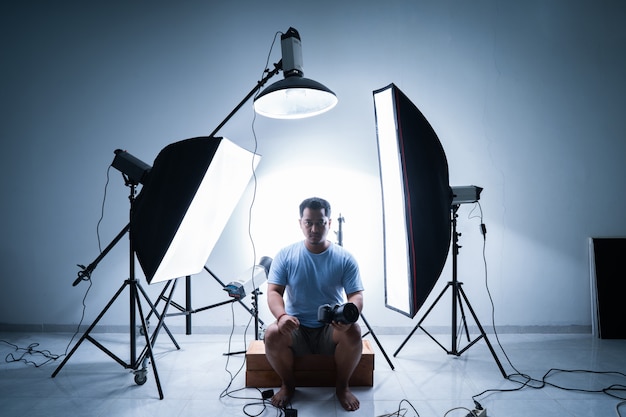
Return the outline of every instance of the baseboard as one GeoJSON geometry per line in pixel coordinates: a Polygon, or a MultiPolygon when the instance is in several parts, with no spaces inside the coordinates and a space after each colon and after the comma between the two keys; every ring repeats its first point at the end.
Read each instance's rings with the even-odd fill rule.
{"type": "MultiPolygon", "coordinates": [[[[518,325],[504,325],[496,327],[498,334],[592,334],[592,325],[532,325],[528,326],[518,325]]],[[[43,333],[73,333],[78,332],[83,333],[88,330],[88,325],[83,325],[79,328],[74,324],[22,324],[0,323],[0,332],[43,333]]],[[[234,329],[234,334],[243,334],[246,330],[246,326],[237,326],[233,329],[229,326],[195,326],[191,329],[193,334],[230,334],[234,329]]],[[[371,328],[376,335],[406,335],[412,331],[414,327],[398,326],[375,326],[371,328]]],[[[97,325],[91,332],[98,333],[128,333],[128,325],[97,325]]],[[[430,334],[450,334],[449,326],[424,326],[430,334]]],[[[186,326],[178,325],[174,326],[168,325],[169,330],[174,334],[186,334],[186,326]]],[[[494,334],[492,326],[483,326],[486,334],[494,334]]],[[[477,326],[469,326],[470,334],[475,334],[479,332],[477,326]]],[[[363,325],[362,330],[367,330],[363,325]]]]}

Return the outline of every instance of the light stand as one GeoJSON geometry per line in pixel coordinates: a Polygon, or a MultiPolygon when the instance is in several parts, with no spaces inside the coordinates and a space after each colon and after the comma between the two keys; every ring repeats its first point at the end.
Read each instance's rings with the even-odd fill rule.
{"type": "MultiPolygon", "coordinates": [[[[130,222],[98,258],[87,267],[83,267],[73,286],[88,278],[96,265],[121,238],[125,233],[129,232],[129,277],[51,376],[55,377],[84,340],[88,340],[123,366],[135,371],[135,382],[141,385],[146,382],[146,362],[150,358],[161,400],[163,395],[152,350],[161,326],[167,329],[163,322],[175,289],[177,277],[186,276],[186,307],[176,306],[187,315],[187,331],[191,333],[191,302],[190,275],[200,271],[216,241],[217,233],[199,244],[189,237],[221,221],[225,224],[226,210],[218,211],[211,207],[213,193],[219,195],[224,189],[237,188],[242,192],[247,183],[237,181],[238,187],[232,186],[235,180],[223,172],[234,171],[244,150],[215,135],[250,98],[254,96],[269,79],[283,69],[286,79],[262,92],[255,98],[255,111],[268,117],[287,118],[301,118],[320,114],[334,107],[338,103],[334,93],[321,84],[303,77],[300,36],[295,29],[291,28],[281,38],[283,57],[256,85],[213,131],[208,137],[194,138],[172,144],[161,151],[154,162],[161,170],[154,169],[148,176],[151,167],[124,151],[117,150],[113,166],[122,172],[130,190],[130,222]],[[130,361],[126,363],[89,335],[92,330],[128,285],[130,294],[130,361]],[[166,305],[160,315],[135,277],[135,259],[140,263],[148,283],[175,280],[167,297],[164,290],[158,298],[166,300],[166,305]],[[147,322],[141,306],[141,293],[160,322],[150,339],[147,322]],[[136,330],[137,310],[141,321],[140,331],[146,340],[146,347],[138,358],[136,354],[136,330]],[[135,204],[136,185],[147,181],[135,204]],[[216,169],[209,169],[215,155],[221,164],[216,169]],[[226,182],[217,180],[214,186],[208,177],[229,178],[226,182]]],[[[256,333],[258,338],[258,307],[255,293],[254,310],[245,307],[255,318],[256,333]]],[[[254,172],[258,155],[252,154],[252,168],[254,172]]],[[[222,198],[220,208],[229,207],[222,198]]],[[[234,205],[237,201],[230,198],[227,203],[234,205]]],[[[168,330],[170,337],[179,350],[178,345],[168,330]]]]}
{"type": "MultiPolygon", "coordinates": [[[[156,301],[155,306],[161,301],[169,302],[172,307],[179,311],[166,314],[166,317],[179,316],[185,316],[185,323],[186,335],[192,335],[192,315],[210,309],[237,302],[255,318],[257,328],[259,323],[264,326],[264,322],[258,316],[256,305],[250,307],[244,303],[241,299],[230,299],[213,304],[198,308],[192,308],[191,276],[185,276],[185,305],[183,306],[171,299],[173,292],[173,288],[169,295],[166,294],[169,287],[172,283],[177,281],[177,279],[167,282],[156,301]]],[[[226,286],[220,278],[212,272],[206,265],[203,269],[216,280],[224,290],[226,286]]],[[[152,312],[146,318],[148,321],[152,312]]],[[[255,297],[252,302],[257,302],[255,297]]]]}
{"type": "MultiPolygon", "coordinates": [[[[362,319],[368,330],[362,337],[366,337],[370,333],[375,341],[392,370],[396,370],[394,366],[380,342],[373,330],[366,319],[363,313],[361,312],[360,316],[362,319]]],[[[337,243],[338,245],[343,246],[343,231],[342,226],[346,219],[340,214],[338,218],[339,227],[337,232],[336,232],[338,240],[337,243]]]]}
{"type": "Polygon", "coordinates": [[[272,258],[264,256],[260,259],[259,263],[244,273],[239,280],[231,281],[228,285],[224,286],[224,291],[228,292],[229,296],[240,302],[247,294],[251,294],[253,309],[248,311],[253,315],[255,323],[255,341],[260,339],[259,325],[264,323],[259,317],[258,296],[262,294],[260,290],[260,286],[267,281],[272,262],[272,258]]]}
{"type": "Polygon", "coordinates": [[[418,328],[423,331],[445,351],[451,355],[460,356],[478,341],[484,339],[500,371],[505,379],[507,375],[488,338],[462,287],[462,282],[459,282],[457,276],[457,259],[460,247],[458,241],[461,234],[457,232],[457,213],[459,205],[454,203],[451,207],[452,239],[453,244],[452,257],[452,281],[449,281],[442,291],[420,320],[400,346],[394,353],[395,358],[397,355],[418,328]],[[452,321],[451,350],[447,349],[421,325],[449,288],[452,290],[452,321]],[[464,302],[469,310],[480,332],[479,336],[470,341],[470,337],[463,306],[464,302]],[[468,344],[463,348],[459,350],[458,345],[458,334],[457,330],[458,316],[459,310],[461,314],[461,321],[466,333],[468,344]]]}
{"type": "Polygon", "coordinates": [[[258,81],[256,85],[242,100],[210,134],[209,137],[214,137],[221,128],[234,116],[245,103],[261,89],[266,82],[279,72],[282,68],[282,60],[274,64],[274,69],[270,71],[270,69],[266,70],[267,74],[259,81],[258,81]]]}
{"type": "MultiPolygon", "coordinates": [[[[135,253],[133,243],[132,231],[129,223],[105,249],[97,259],[86,268],[79,272],[79,276],[73,285],[77,285],[80,281],[91,274],[97,265],[127,231],[129,234],[129,276],[75,345],[70,352],[52,374],[53,379],[73,355],[84,340],[88,340],[126,369],[132,369],[134,373],[134,380],[139,385],[143,385],[147,380],[147,362],[149,358],[154,373],[160,400],[164,397],[157,370],[152,348],[156,342],[157,337],[161,327],[165,328],[176,348],[181,349],[165,325],[163,321],[170,303],[165,304],[163,311],[160,315],[135,276],[135,253]],[[130,361],[126,362],[113,353],[90,335],[90,333],[125,289],[129,288],[130,314],[129,324],[130,336],[130,361]],[[152,312],[157,316],[159,323],[152,336],[149,337],[147,322],[143,314],[140,293],[150,306],[152,312]],[[141,354],[137,357],[136,333],[137,311],[141,321],[140,332],[144,337],[146,345],[141,354]]],[[[130,217],[132,218],[137,182],[124,175],[126,185],[130,187],[130,217]]]]}
{"type": "MultiPolygon", "coordinates": [[[[316,81],[304,77],[300,34],[292,26],[281,37],[281,51],[282,57],[272,70],[266,69],[262,78],[251,90],[217,126],[207,137],[213,138],[220,130],[241,108],[246,102],[256,95],[254,103],[255,112],[264,116],[273,118],[292,119],[316,116],[331,109],[337,104],[337,99],[334,93],[325,86],[316,81]],[[260,93],[261,88],[274,76],[282,70],[284,74],[284,79],[273,84],[260,93]]],[[[255,334],[258,341],[258,324],[264,324],[258,316],[258,290],[253,295],[253,307],[249,308],[239,299],[234,299],[197,309],[193,309],[191,305],[191,278],[188,274],[185,281],[186,287],[186,299],[184,307],[171,301],[171,296],[165,297],[166,285],[157,301],[164,300],[173,305],[180,312],[169,315],[186,315],[186,331],[188,335],[192,333],[191,314],[237,301],[255,318],[255,334]]],[[[225,284],[205,266],[204,269],[225,289],[225,284]]]]}

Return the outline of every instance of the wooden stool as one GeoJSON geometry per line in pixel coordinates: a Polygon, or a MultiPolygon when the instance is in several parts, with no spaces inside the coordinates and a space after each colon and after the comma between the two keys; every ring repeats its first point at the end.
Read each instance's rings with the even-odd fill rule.
{"type": "MultiPolygon", "coordinates": [[[[296,357],[294,366],[295,370],[296,385],[302,387],[335,387],[336,374],[334,357],[327,355],[306,355],[296,357]]],[[[246,387],[266,388],[273,387],[280,387],[282,382],[270,365],[265,355],[265,346],[263,341],[252,341],[246,353],[246,387]]],[[[361,358],[349,382],[350,386],[373,386],[374,353],[368,340],[363,340],[363,349],[361,358]]]]}

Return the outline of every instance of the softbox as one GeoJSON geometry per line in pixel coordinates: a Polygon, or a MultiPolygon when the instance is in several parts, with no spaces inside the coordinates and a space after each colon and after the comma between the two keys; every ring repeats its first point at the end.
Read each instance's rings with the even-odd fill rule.
{"type": "Polygon", "coordinates": [[[393,83],[386,87],[373,92],[374,97],[383,207],[385,300],[386,306],[412,318],[425,301],[440,275],[447,259],[451,236],[450,212],[452,197],[449,181],[447,160],[442,146],[433,128],[417,107],[393,83]]]}
{"type": "Polygon", "coordinates": [[[221,137],[197,137],[170,144],[158,154],[132,209],[130,231],[132,244],[141,267],[149,284],[200,273],[226,224],[247,186],[260,157],[221,137]]]}

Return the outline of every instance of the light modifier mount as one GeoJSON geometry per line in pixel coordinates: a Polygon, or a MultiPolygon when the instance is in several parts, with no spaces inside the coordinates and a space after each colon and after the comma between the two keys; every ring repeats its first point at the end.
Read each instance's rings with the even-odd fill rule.
{"type": "Polygon", "coordinates": [[[281,36],[281,45],[282,59],[280,65],[283,71],[284,79],[269,86],[256,97],[254,103],[254,108],[257,113],[267,117],[283,119],[294,119],[310,117],[323,113],[333,108],[338,102],[336,95],[327,87],[316,81],[303,77],[302,53],[300,36],[296,29],[290,27],[288,31],[281,36]]]}
{"type": "Polygon", "coordinates": [[[260,259],[259,264],[254,266],[242,274],[239,279],[232,281],[223,288],[229,296],[237,299],[241,299],[245,297],[249,294],[254,294],[254,292],[258,290],[259,286],[266,282],[268,276],[272,258],[265,256],[260,259]]]}
{"type": "Polygon", "coordinates": [[[126,181],[136,185],[144,183],[147,175],[151,171],[151,166],[140,160],[124,150],[116,149],[114,152],[115,156],[111,166],[121,172],[126,177],[126,181]]]}
{"type": "Polygon", "coordinates": [[[480,195],[483,189],[484,188],[472,185],[473,186],[461,186],[451,187],[452,193],[453,194],[452,205],[457,205],[467,203],[472,203],[476,202],[480,199],[480,195]]]}

